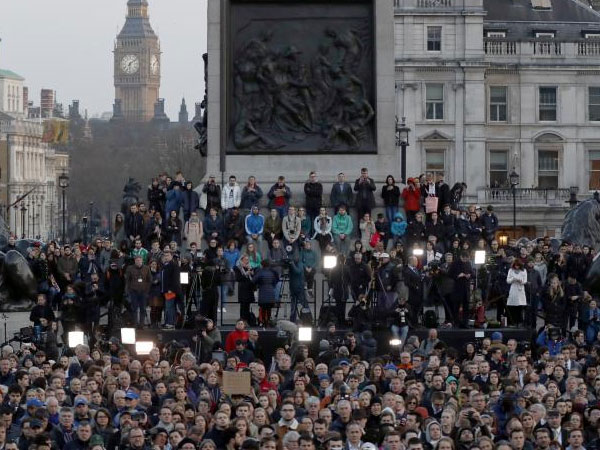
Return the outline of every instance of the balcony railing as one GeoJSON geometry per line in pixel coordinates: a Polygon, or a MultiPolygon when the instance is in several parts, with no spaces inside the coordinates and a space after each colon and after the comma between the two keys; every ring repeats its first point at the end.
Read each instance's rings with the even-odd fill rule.
{"type": "Polygon", "coordinates": [[[587,40],[567,42],[560,42],[545,38],[535,39],[524,41],[510,41],[504,38],[484,38],[484,53],[488,56],[493,56],[496,60],[498,56],[513,60],[521,58],[557,58],[564,59],[573,58],[592,57],[596,59],[600,57],[600,40],[587,40]]]}
{"type": "Polygon", "coordinates": [[[449,8],[468,9],[472,8],[479,9],[483,8],[483,0],[394,0],[394,7],[397,9],[447,9],[449,8]]]}
{"type": "MultiPolygon", "coordinates": [[[[553,189],[533,188],[515,188],[515,195],[517,203],[522,204],[547,205],[560,205],[565,206],[570,197],[570,188],[553,189]]],[[[479,200],[486,203],[495,204],[512,204],[513,200],[513,193],[512,188],[486,188],[478,192],[479,200]]]]}

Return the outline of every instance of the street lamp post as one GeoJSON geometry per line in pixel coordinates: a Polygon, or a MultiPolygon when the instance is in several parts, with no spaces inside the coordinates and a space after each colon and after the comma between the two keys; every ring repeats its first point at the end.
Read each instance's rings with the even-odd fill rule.
{"type": "Polygon", "coordinates": [[[69,177],[64,173],[59,176],[59,185],[62,190],[62,244],[64,245],[66,242],[66,190],[69,186],[69,177]]]}
{"type": "Polygon", "coordinates": [[[25,216],[27,209],[25,206],[24,202],[21,202],[21,207],[20,209],[21,213],[21,217],[22,239],[25,239],[26,235],[25,234],[25,216]]]}
{"type": "Polygon", "coordinates": [[[401,173],[402,183],[406,184],[406,149],[409,145],[409,133],[411,130],[406,125],[406,118],[402,117],[401,124],[396,116],[396,145],[401,147],[401,173]]]}
{"type": "Polygon", "coordinates": [[[32,226],[31,235],[34,240],[35,238],[35,224],[36,220],[35,201],[35,197],[31,203],[32,209],[31,219],[32,221],[32,226]]]}
{"type": "Polygon", "coordinates": [[[519,176],[516,172],[514,167],[509,175],[509,179],[512,191],[513,201],[513,236],[516,240],[516,188],[519,183],[519,176]]]}

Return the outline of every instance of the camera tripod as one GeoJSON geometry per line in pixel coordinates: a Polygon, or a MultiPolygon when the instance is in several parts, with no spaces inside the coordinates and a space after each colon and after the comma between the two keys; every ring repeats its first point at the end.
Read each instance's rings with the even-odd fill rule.
{"type": "Polygon", "coordinates": [[[376,321],[379,322],[381,318],[378,312],[378,307],[380,306],[381,300],[379,296],[381,292],[385,296],[386,291],[382,281],[379,275],[379,271],[380,267],[381,266],[372,267],[371,279],[368,285],[366,293],[367,304],[369,305],[372,314],[376,321]]]}
{"type": "MultiPolygon", "coordinates": [[[[279,318],[278,317],[281,305],[283,302],[283,319],[288,319],[287,308],[287,301],[289,301],[291,297],[291,294],[289,282],[290,282],[289,273],[284,272],[281,277],[281,286],[278,293],[279,302],[277,304],[275,311],[275,319],[279,318]]],[[[299,312],[298,309],[298,305],[296,305],[296,311],[297,317],[299,312]]],[[[292,312],[290,309],[290,317],[292,312]]],[[[290,306],[291,309],[291,303],[290,306]]]]}
{"type": "Polygon", "coordinates": [[[185,328],[186,324],[193,319],[192,314],[192,306],[195,306],[196,311],[200,311],[200,303],[202,299],[201,276],[201,272],[196,271],[190,274],[190,281],[189,288],[184,297],[184,307],[182,317],[181,328],[185,328]]]}

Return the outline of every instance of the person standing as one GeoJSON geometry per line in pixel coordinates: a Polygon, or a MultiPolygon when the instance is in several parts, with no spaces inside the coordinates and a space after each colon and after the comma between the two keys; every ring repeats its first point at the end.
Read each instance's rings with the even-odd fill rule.
{"type": "Polygon", "coordinates": [[[159,185],[159,180],[155,178],[152,180],[152,184],[148,189],[147,195],[147,199],[149,203],[149,207],[157,211],[163,211],[165,206],[166,197],[165,192],[159,185]]]}
{"type": "Polygon", "coordinates": [[[289,187],[285,183],[285,177],[279,176],[277,182],[270,189],[267,196],[270,199],[269,208],[275,208],[278,212],[281,219],[287,214],[287,210],[289,205],[289,201],[291,197],[291,191],[289,187]]]}
{"type": "Polygon", "coordinates": [[[438,202],[438,212],[442,211],[444,205],[448,204],[450,200],[450,191],[449,184],[445,183],[443,174],[437,174],[437,180],[435,184],[436,193],[437,193],[439,201],[438,202]]]}
{"type": "Polygon", "coordinates": [[[182,195],[182,202],[184,214],[184,220],[185,222],[189,221],[190,217],[199,210],[199,197],[198,193],[193,190],[193,185],[191,181],[187,181],[185,184],[185,189],[182,195]]]}
{"type": "Polygon", "coordinates": [[[146,311],[148,304],[148,298],[152,281],[152,276],[149,267],[144,265],[142,255],[136,255],[134,259],[134,264],[127,267],[125,274],[125,288],[129,298],[136,328],[143,327],[146,323],[146,311]]]}
{"type": "Polygon", "coordinates": [[[241,190],[239,186],[236,181],[236,177],[232,174],[229,178],[229,183],[223,187],[222,192],[221,201],[221,205],[224,215],[229,212],[235,207],[239,207],[241,202],[241,190]]]}
{"type": "Polygon", "coordinates": [[[398,211],[400,195],[400,188],[396,185],[394,177],[392,175],[388,175],[386,179],[386,184],[382,187],[381,196],[384,201],[385,210],[386,218],[389,225],[395,220],[395,216],[398,211]]]}
{"type": "Polygon", "coordinates": [[[173,260],[173,254],[169,251],[165,251],[163,255],[163,265],[161,275],[161,292],[165,300],[165,328],[170,329],[174,328],[175,324],[176,314],[178,308],[183,314],[183,299],[181,298],[180,271],[178,266],[173,260]]]}
{"type": "Polygon", "coordinates": [[[259,213],[259,209],[258,205],[251,205],[251,213],[246,216],[245,221],[245,226],[246,238],[247,242],[254,242],[258,246],[260,246],[262,242],[262,236],[264,231],[265,219],[263,215],[259,213]]]}
{"type": "Polygon", "coordinates": [[[336,247],[339,253],[343,255],[347,255],[350,249],[350,239],[353,229],[353,225],[352,220],[349,214],[347,214],[345,205],[341,205],[338,210],[338,212],[334,217],[332,221],[332,233],[336,247]]]}
{"type": "Polygon", "coordinates": [[[361,176],[355,181],[354,190],[357,193],[356,198],[357,218],[358,222],[366,213],[371,214],[371,210],[375,207],[375,201],[373,192],[377,189],[373,179],[369,177],[367,168],[361,168],[361,176]]]}
{"type": "Polygon", "coordinates": [[[407,220],[409,224],[413,222],[417,213],[419,212],[420,208],[420,200],[421,192],[416,188],[415,179],[410,177],[407,181],[407,186],[403,190],[401,195],[403,199],[404,203],[404,209],[406,214],[407,220]]]}
{"type": "Polygon", "coordinates": [[[311,171],[309,175],[309,180],[304,184],[305,202],[306,211],[311,225],[311,229],[308,233],[312,232],[312,226],[314,219],[318,216],[320,207],[322,206],[323,185],[317,180],[317,174],[315,171],[311,171]]]}
{"type": "Polygon", "coordinates": [[[524,269],[522,261],[517,258],[514,261],[508,273],[506,281],[510,286],[509,294],[507,300],[507,308],[510,325],[520,325],[523,320],[523,311],[527,303],[525,288],[527,281],[527,273],[524,269]]]}
{"type": "Polygon", "coordinates": [[[410,309],[410,315],[409,322],[413,324],[418,324],[418,319],[423,301],[423,287],[422,276],[418,268],[419,259],[415,256],[408,256],[407,264],[403,270],[403,275],[404,283],[408,289],[408,301],[410,309]]]}
{"type": "Polygon", "coordinates": [[[206,205],[206,211],[208,211],[212,208],[215,208],[217,211],[220,207],[221,199],[221,187],[216,183],[214,175],[210,175],[207,183],[203,187],[202,192],[206,194],[207,198],[206,205]]]}
{"type": "Polygon", "coordinates": [[[253,276],[253,283],[258,287],[259,319],[259,324],[264,327],[269,326],[271,318],[271,310],[275,304],[278,295],[276,292],[275,287],[279,281],[277,273],[271,268],[268,260],[263,260],[261,264],[262,268],[253,276]]]}
{"type": "Polygon", "coordinates": [[[286,246],[290,245],[294,247],[294,249],[298,249],[298,240],[300,236],[301,228],[301,220],[296,214],[296,210],[294,206],[290,206],[288,210],[288,215],[283,218],[282,223],[282,229],[285,241],[286,246]]]}
{"type": "Polygon", "coordinates": [[[141,239],[143,234],[144,225],[142,215],[139,213],[137,204],[130,205],[130,211],[125,220],[125,233],[131,244],[133,244],[136,239],[141,239]]]}
{"type": "Polygon", "coordinates": [[[296,255],[290,263],[289,273],[290,275],[289,282],[291,305],[290,321],[295,322],[297,317],[298,308],[308,308],[308,303],[307,303],[304,289],[305,285],[304,269],[304,265],[299,255],[296,255]]]}
{"type": "Polygon", "coordinates": [[[245,254],[240,257],[234,269],[235,278],[238,283],[238,301],[240,304],[240,317],[250,324],[251,322],[250,306],[255,300],[254,295],[255,287],[253,281],[254,271],[250,266],[249,256],[245,254]]]}
{"type": "Polygon", "coordinates": [[[256,182],[256,178],[254,176],[250,176],[248,179],[247,185],[243,188],[241,196],[241,201],[240,208],[245,212],[249,212],[253,206],[259,206],[259,202],[263,195],[263,192],[256,182]]]}
{"type": "Polygon", "coordinates": [[[352,204],[353,198],[353,194],[352,187],[349,183],[345,181],[345,174],[341,171],[337,176],[337,182],[332,185],[330,196],[330,201],[331,205],[334,209],[334,212],[336,215],[340,206],[345,205],[347,212],[352,204]]]}
{"type": "Polygon", "coordinates": [[[456,320],[458,319],[460,307],[462,306],[462,315],[460,323],[462,328],[466,328],[467,322],[469,315],[469,304],[471,279],[473,275],[473,269],[469,260],[469,255],[467,251],[463,251],[460,255],[460,259],[451,263],[449,270],[449,276],[455,281],[454,288],[454,300],[450,306],[452,309],[452,317],[456,320]]]}

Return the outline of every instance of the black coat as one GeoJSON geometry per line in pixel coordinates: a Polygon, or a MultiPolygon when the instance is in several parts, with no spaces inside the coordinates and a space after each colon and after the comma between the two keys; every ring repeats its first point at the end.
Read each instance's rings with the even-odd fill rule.
{"type": "Polygon", "coordinates": [[[181,291],[180,278],[180,271],[178,265],[173,261],[163,265],[161,277],[161,293],[165,293],[169,291],[173,292],[180,295],[181,291]]]}
{"type": "Polygon", "coordinates": [[[357,194],[356,193],[355,205],[359,208],[375,208],[375,200],[373,192],[377,189],[376,188],[373,178],[368,178],[365,182],[360,178],[355,181],[354,190],[357,194]]]}
{"type": "Polygon", "coordinates": [[[566,298],[563,296],[557,296],[556,298],[552,298],[548,288],[543,295],[543,306],[545,314],[545,322],[546,324],[562,328],[566,328],[567,308],[566,298]]]}
{"type": "Polygon", "coordinates": [[[161,211],[163,210],[166,198],[164,191],[158,187],[150,187],[147,193],[147,197],[149,204],[149,206],[157,211],[161,211]]]}
{"type": "Polygon", "coordinates": [[[263,195],[262,189],[256,184],[254,191],[249,190],[247,185],[242,189],[240,209],[250,210],[254,205],[258,206],[260,199],[263,195]]]}
{"type": "Polygon", "coordinates": [[[381,196],[383,199],[385,206],[399,206],[400,191],[399,186],[393,185],[391,190],[388,189],[388,185],[386,184],[382,187],[381,196]]]}
{"type": "Polygon", "coordinates": [[[217,209],[220,209],[221,201],[221,187],[217,184],[204,183],[206,184],[203,187],[202,192],[207,195],[206,209],[207,213],[212,206],[217,209]]]}
{"type": "Polygon", "coordinates": [[[442,181],[435,182],[436,189],[436,193],[438,197],[438,209],[440,212],[443,208],[443,206],[450,203],[450,190],[449,185],[442,181]]]}
{"type": "Polygon", "coordinates": [[[409,291],[408,303],[412,305],[421,305],[423,298],[423,286],[421,274],[417,271],[419,270],[415,268],[414,269],[407,265],[403,270],[403,276],[404,282],[407,287],[409,291]]]}
{"type": "Polygon", "coordinates": [[[144,228],[143,219],[142,215],[138,213],[134,214],[128,213],[125,218],[125,230],[127,238],[131,236],[138,236],[143,237],[144,232],[144,228]]]}
{"type": "Polygon", "coordinates": [[[309,210],[318,210],[322,205],[323,185],[319,182],[312,183],[308,182],[304,184],[305,202],[305,207],[309,210]]]}
{"type": "Polygon", "coordinates": [[[339,182],[333,184],[331,191],[330,198],[331,207],[332,205],[335,209],[341,205],[351,206],[353,202],[353,193],[351,185],[347,182],[344,182],[341,186],[339,182]]]}
{"type": "Polygon", "coordinates": [[[243,273],[239,266],[234,267],[235,278],[238,283],[238,301],[241,303],[253,303],[255,300],[254,294],[255,288],[253,281],[253,272],[249,272],[243,273]]]}

